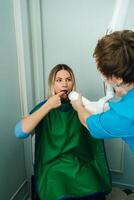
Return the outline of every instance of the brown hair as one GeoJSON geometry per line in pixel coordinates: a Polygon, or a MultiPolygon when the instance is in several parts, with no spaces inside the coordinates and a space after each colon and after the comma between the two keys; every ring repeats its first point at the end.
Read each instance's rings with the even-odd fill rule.
{"type": "Polygon", "coordinates": [[[114,76],[118,78],[122,78],[124,83],[133,83],[134,81],[134,32],[130,30],[125,30],[121,31],[116,31],[110,34],[103,37],[102,39],[98,40],[93,56],[95,57],[97,63],[97,67],[100,72],[108,78],[114,76]]]}
{"type": "Polygon", "coordinates": [[[49,75],[48,82],[48,97],[52,96],[53,87],[55,79],[57,72],[61,70],[65,70],[68,71],[72,79],[73,85],[73,90],[77,89],[76,88],[76,86],[74,74],[72,70],[68,65],[64,64],[59,64],[55,66],[51,71],[49,75]]]}

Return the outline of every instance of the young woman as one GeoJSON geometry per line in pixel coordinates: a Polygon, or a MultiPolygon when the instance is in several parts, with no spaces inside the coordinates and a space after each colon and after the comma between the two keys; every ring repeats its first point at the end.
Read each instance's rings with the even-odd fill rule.
{"type": "Polygon", "coordinates": [[[77,113],[69,102],[68,95],[71,91],[75,89],[75,79],[71,68],[64,64],[60,64],[55,66],[50,73],[49,80],[49,92],[48,99],[36,106],[29,115],[23,118],[16,126],[16,136],[20,138],[24,138],[28,137],[33,129],[35,129],[36,138],[35,141],[35,168],[36,190],[40,200],[76,199],[82,200],[86,199],[93,200],[101,200],[105,199],[105,195],[111,190],[111,181],[109,175],[109,170],[108,168],[104,150],[103,141],[94,139],[90,136],[87,130],[80,122],[77,113]]]}

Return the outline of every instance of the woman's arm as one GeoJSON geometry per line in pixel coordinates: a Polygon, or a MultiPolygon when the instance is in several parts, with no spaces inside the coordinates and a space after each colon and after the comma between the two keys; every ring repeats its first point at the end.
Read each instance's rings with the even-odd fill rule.
{"type": "MultiPolygon", "coordinates": [[[[58,107],[61,105],[61,98],[60,98],[64,92],[61,92],[49,98],[46,103],[42,105],[39,109],[30,115],[26,116],[24,116],[21,122],[22,124],[18,126],[19,128],[18,130],[25,134],[29,134],[39,123],[48,113],[50,110],[58,107]]],[[[18,125],[20,122],[17,124],[18,125]]],[[[16,129],[17,131],[17,128],[16,129]]]]}
{"type": "Polygon", "coordinates": [[[40,108],[36,111],[30,115],[26,116],[23,117],[22,122],[22,131],[25,133],[30,133],[38,124],[47,114],[52,108],[52,107],[49,103],[49,99],[46,103],[41,106],[41,108],[40,108]]]}

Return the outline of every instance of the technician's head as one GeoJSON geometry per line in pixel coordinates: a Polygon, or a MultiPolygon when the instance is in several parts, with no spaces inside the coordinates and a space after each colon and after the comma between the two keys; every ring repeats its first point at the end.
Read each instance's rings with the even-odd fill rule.
{"type": "Polygon", "coordinates": [[[102,73],[102,75],[110,82],[114,81],[112,82],[119,84],[123,84],[121,83],[128,84],[133,84],[134,82],[134,32],[130,30],[125,30],[121,31],[116,31],[103,37],[102,39],[98,40],[98,42],[94,51],[93,55],[96,61],[98,70],[102,73]]]}

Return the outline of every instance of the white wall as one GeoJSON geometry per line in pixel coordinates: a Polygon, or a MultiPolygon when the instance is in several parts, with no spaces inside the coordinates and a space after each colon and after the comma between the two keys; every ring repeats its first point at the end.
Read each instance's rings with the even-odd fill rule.
{"type": "Polygon", "coordinates": [[[94,1],[88,0],[68,0],[70,1],[63,0],[59,0],[55,1],[51,0],[42,1],[42,17],[44,40],[44,56],[45,72],[46,82],[47,80],[49,72],[53,66],[59,63],[65,63],[72,67],[75,73],[78,89],[81,93],[85,95],[91,99],[96,99],[102,96],[103,92],[102,87],[102,83],[98,74],[92,55],[97,41],[105,32],[111,17],[113,6],[114,8],[114,0],[110,1],[104,0],[99,1],[95,0],[94,1]],[[95,87],[91,86],[95,85],[95,87]]]}
{"type": "Polygon", "coordinates": [[[27,196],[28,190],[27,178],[26,174],[24,152],[24,146],[23,141],[19,140],[15,138],[14,129],[17,122],[21,117],[21,110],[19,94],[18,68],[18,63],[16,45],[15,32],[14,27],[13,6],[12,1],[0,1],[0,22],[1,26],[0,31],[0,199],[3,200],[15,199],[18,200],[22,199],[27,196]]]}

